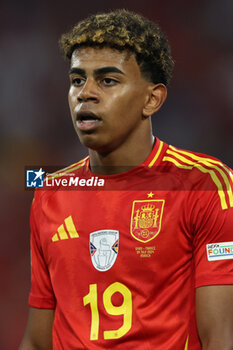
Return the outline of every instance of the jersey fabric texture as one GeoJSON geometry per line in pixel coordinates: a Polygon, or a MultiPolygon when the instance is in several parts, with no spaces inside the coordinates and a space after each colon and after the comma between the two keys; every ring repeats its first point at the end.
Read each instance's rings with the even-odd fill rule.
{"type": "MultiPolygon", "coordinates": [[[[53,327],[53,350],[95,349],[180,350],[201,350],[201,345],[196,330],[194,296],[195,288],[208,285],[233,284],[233,241],[232,237],[233,215],[232,174],[229,168],[213,157],[181,150],[166,144],[156,138],[156,143],[151,153],[144,163],[126,172],[115,175],[98,175],[104,182],[104,186],[97,188],[77,188],[70,190],[65,190],[58,186],[51,190],[36,190],[31,212],[31,242],[32,276],[29,305],[36,308],[56,309],[53,327]]],[[[80,178],[88,179],[95,176],[89,168],[89,157],[65,169],[62,176],[74,174],[80,178]]],[[[58,172],[54,177],[60,177],[58,172]]]]}

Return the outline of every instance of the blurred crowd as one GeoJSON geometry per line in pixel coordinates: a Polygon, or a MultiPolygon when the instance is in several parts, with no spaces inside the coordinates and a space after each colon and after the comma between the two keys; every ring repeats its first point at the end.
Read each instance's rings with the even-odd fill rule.
{"type": "Polygon", "coordinates": [[[87,152],[80,144],[73,129],[67,102],[68,83],[68,64],[59,52],[58,41],[61,34],[69,30],[76,22],[90,14],[107,10],[123,7],[140,13],[160,24],[169,38],[175,63],[175,68],[172,82],[168,92],[168,99],[159,113],[153,117],[154,134],[166,142],[179,147],[212,155],[233,167],[233,97],[233,28],[232,24],[233,4],[232,0],[190,0],[164,1],[154,0],[141,2],[133,0],[89,1],[88,4],[69,0],[54,1],[2,0],[0,4],[0,78],[1,93],[0,116],[0,147],[1,228],[0,260],[1,277],[0,300],[1,305],[0,322],[0,346],[2,350],[17,349],[24,330],[27,316],[27,301],[30,283],[29,226],[29,214],[33,191],[25,191],[25,167],[32,167],[49,165],[63,167],[81,159],[87,152]]]}

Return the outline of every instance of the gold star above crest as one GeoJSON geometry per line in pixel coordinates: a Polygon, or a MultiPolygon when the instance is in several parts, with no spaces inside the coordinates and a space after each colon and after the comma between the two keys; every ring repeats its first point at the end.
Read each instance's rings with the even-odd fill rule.
{"type": "Polygon", "coordinates": [[[151,192],[147,194],[148,198],[153,198],[154,194],[155,193],[151,192]]]}

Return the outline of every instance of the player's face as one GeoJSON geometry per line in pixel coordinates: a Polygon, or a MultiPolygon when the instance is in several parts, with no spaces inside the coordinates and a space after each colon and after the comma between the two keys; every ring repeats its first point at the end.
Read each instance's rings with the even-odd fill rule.
{"type": "Polygon", "coordinates": [[[79,48],[73,52],[71,61],[69,99],[69,104],[74,127],[82,143],[89,148],[101,152],[109,152],[119,147],[130,138],[135,137],[135,142],[138,142],[138,131],[145,122],[143,111],[148,92],[148,88],[151,84],[142,75],[138,65],[134,56],[126,52],[121,52],[108,48],[79,48]]]}

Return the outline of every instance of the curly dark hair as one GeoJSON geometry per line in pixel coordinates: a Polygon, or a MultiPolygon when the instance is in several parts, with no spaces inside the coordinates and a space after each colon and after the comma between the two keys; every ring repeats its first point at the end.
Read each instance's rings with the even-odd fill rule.
{"type": "Polygon", "coordinates": [[[167,86],[170,81],[174,64],[173,60],[171,56],[170,47],[166,37],[159,26],[140,15],[123,9],[119,9],[111,12],[92,15],[86,19],[80,22],[67,34],[63,34],[59,42],[61,48],[67,58],[70,59],[74,50],[79,47],[99,47],[97,48],[108,47],[120,51],[127,50],[135,54],[136,60],[143,75],[150,81],[154,83],[162,83],[167,86]]]}

